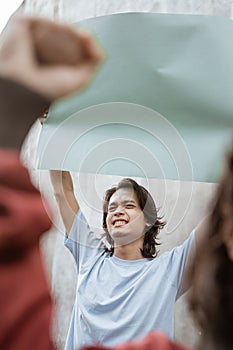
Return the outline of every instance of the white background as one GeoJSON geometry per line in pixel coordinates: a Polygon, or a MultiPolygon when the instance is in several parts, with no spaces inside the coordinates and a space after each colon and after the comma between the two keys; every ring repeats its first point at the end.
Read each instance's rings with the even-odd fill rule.
{"type": "Polygon", "coordinates": [[[19,6],[22,2],[22,0],[8,0],[7,2],[3,1],[0,4],[0,32],[2,31],[10,16],[19,6]]]}

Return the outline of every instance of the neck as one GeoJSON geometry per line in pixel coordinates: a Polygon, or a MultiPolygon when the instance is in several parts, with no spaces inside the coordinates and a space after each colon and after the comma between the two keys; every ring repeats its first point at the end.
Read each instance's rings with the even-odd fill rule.
{"type": "Polygon", "coordinates": [[[134,260],[143,259],[142,252],[141,254],[141,250],[143,247],[143,240],[141,239],[128,244],[119,246],[115,246],[114,249],[114,255],[119,258],[121,259],[128,260],[134,260]]]}

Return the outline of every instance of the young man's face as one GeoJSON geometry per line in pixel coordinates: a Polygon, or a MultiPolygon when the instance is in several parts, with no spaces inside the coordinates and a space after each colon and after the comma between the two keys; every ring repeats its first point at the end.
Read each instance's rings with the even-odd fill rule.
{"type": "Polygon", "coordinates": [[[140,238],[144,235],[144,230],[146,223],[145,219],[144,214],[139,205],[137,197],[133,189],[122,188],[117,190],[110,199],[108,208],[108,212],[106,222],[108,231],[113,240],[114,240],[115,246],[124,245],[131,243],[140,238]]]}

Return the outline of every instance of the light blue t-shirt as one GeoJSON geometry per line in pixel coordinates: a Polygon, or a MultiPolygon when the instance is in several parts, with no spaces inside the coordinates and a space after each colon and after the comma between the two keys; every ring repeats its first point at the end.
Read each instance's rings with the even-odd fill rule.
{"type": "Polygon", "coordinates": [[[85,346],[100,343],[106,346],[113,346],[134,339],[139,339],[155,329],[163,332],[172,339],[174,330],[174,303],[185,291],[182,285],[182,278],[184,270],[187,266],[188,258],[194,249],[195,236],[193,231],[187,240],[182,244],[154,259],[122,260],[105,252],[103,244],[90,229],[83,214],[79,211],[73,224],[69,237],[65,239],[65,244],[69,249],[74,257],[77,265],[78,275],[76,298],[65,349],[72,350],[85,346]]]}

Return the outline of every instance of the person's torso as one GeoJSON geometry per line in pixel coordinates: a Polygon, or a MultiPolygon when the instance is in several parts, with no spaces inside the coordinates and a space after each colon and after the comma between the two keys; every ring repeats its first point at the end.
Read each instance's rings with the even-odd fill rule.
{"type": "Polygon", "coordinates": [[[74,313],[78,347],[99,343],[109,346],[113,346],[122,342],[128,341],[132,339],[138,339],[155,329],[161,330],[171,338],[173,335],[173,323],[174,306],[177,290],[176,286],[172,284],[167,273],[167,265],[164,261],[163,257],[149,260],[145,259],[133,261],[128,261],[122,260],[104,253],[98,256],[80,269],[78,281],[76,300],[74,313]]]}

